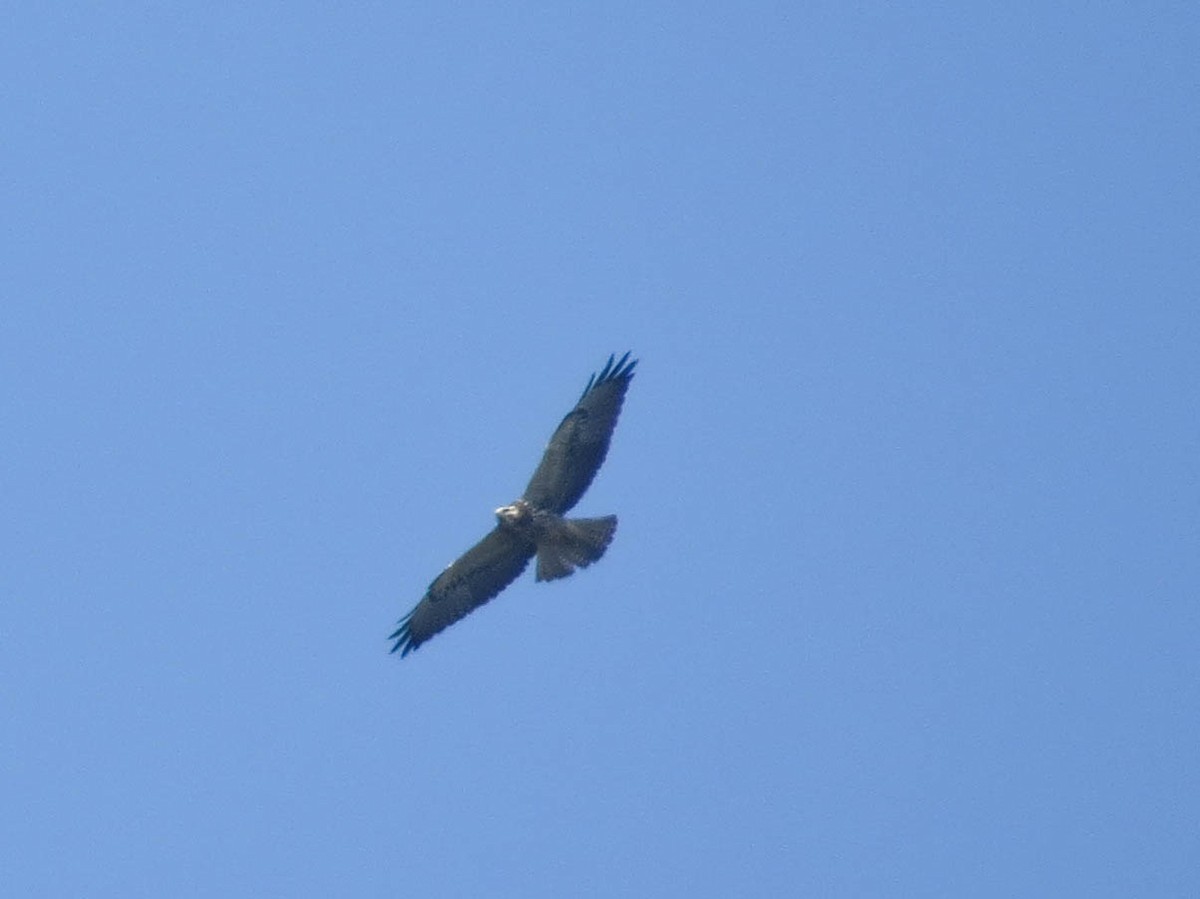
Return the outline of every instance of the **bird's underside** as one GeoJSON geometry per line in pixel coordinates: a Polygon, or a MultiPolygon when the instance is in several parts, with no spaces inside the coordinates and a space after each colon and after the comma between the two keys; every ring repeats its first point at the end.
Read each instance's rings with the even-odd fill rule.
{"type": "Polygon", "coordinates": [[[563,578],[601,558],[612,540],[618,523],[615,515],[593,518],[564,518],[586,490],[604,460],[636,362],[627,353],[618,361],[612,356],[599,374],[592,376],[578,402],[554,432],[539,465],[521,498],[496,510],[497,524],[490,533],[442,572],[429,586],[425,595],[389,638],[396,641],[391,650],[405,655],[498,594],[520,575],[535,555],[537,581],[563,578]]]}
{"type": "Polygon", "coordinates": [[[536,510],[523,499],[495,511],[501,527],[509,528],[534,545],[537,562],[536,581],[547,581],[569,576],[578,568],[586,567],[600,558],[613,538],[617,523],[615,514],[598,518],[565,518],[545,510],[536,510]]]}

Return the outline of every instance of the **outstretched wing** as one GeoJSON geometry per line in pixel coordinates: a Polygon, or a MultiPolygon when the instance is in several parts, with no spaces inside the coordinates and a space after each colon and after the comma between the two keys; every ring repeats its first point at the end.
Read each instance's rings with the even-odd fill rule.
{"type": "Polygon", "coordinates": [[[552,436],[541,461],[526,489],[523,498],[536,508],[562,515],[577,503],[592,481],[604,460],[637,360],[630,360],[628,352],[615,363],[612,355],[602,370],[592,376],[575,408],[566,415],[552,436]]]}
{"type": "Polygon", "coordinates": [[[522,540],[510,530],[497,527],[442,572],[430,585],[425,595],[413,610],[400,621],[398,629],[388,638],[397,640],[391,651],[400,651],[402,658],[436,634],[465,616],[497,595],[521,574],[536,550],[534,544],[522,540]]]}

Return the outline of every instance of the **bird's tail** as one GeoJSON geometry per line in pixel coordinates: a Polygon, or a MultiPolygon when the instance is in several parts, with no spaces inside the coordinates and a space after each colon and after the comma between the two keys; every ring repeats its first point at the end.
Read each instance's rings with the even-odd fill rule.
{"type": "Polygon", "coordinates": [[[578,568],[586,567],[602,557],[613,537],[617,524],[616,515],[598,518],[580,519],[560,519],[551,526],[538,542],[536,580],[547,581],[568,576],[578,568]]]}

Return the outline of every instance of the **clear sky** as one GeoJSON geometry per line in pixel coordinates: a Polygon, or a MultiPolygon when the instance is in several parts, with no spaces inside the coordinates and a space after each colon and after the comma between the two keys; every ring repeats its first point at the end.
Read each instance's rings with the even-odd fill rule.
{"type": "Polygon", "coordinates": [[[0,872],[11,896],[1179,896],[1200,894],[1200,14],[1194,4],[636,4],[400,5],[73,5],[10,11],[0,39],[0,379],[0,872]],[[612,351],[641,359],[607,463],[577,512],[620,515],[617,538],[600,564],[561,583],[517,582],[498,599],[401,661],[385,638],[439,570],[493,525],[491,510],[519,495],[555,425],[612,351]]]}

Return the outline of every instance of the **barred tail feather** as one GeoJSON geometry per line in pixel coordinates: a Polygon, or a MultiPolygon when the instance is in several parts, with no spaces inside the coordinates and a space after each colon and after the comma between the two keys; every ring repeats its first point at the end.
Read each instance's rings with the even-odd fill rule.
{"type": "Polygon", "coordinates": [[[578,568],[586,567],[601,558],[613,538],[617,524],[617,516],[612,515],[599,518],[581,519],[559,519],[537,544],[537,562],[536,579],[541,582],[569,576],[578,568]]]}

